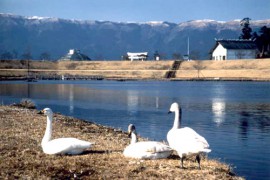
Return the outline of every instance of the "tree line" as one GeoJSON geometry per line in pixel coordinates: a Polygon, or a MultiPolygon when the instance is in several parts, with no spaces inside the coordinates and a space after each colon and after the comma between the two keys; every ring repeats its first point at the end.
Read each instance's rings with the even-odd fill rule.
{"type": "Polygon", "coordinates": [[[270,56],[270,28],[266,26],[261,27],[258,32],[253,32],[251,27],[250,26],[250,18],[245,18],[240,21],[240,25],[242,26],[242,33],[239,38],[240,39],[253,40],[256,44],[258,48],[259,51],[258,58],[269,58],[270,56]]]}
{"type": "MultiPolygon", "coordinates": [[[[0,55],[0,59],[5,60],[32,60],[33,58],[32,53],[29,51],[27,51],[20,55],[19,54],[16,50],[11,51],[13,52],[6,51],[1,54],[0,55]]],[[[51,60],[51,57],[49,53],[48,52],[44,52],[42,53],[41,53],[39,57],[41,61],[42,60],[51,60]]]]}

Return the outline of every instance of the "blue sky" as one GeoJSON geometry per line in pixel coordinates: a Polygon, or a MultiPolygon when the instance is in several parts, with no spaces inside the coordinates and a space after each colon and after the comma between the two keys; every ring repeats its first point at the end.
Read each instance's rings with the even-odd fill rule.
{"type": "Polygon", "coordinates": [[[90,20],[103,20],[119,22],[135,22],[158,21],[165,21],[177,23],[193,20],[209,19],[221,21],[228,21],[248,17],[254,20],[270,19],[270,0],[0,0],[0,13],[8,13],[26,16],[40,16],[62,18],[67,19],[90,20]]]}

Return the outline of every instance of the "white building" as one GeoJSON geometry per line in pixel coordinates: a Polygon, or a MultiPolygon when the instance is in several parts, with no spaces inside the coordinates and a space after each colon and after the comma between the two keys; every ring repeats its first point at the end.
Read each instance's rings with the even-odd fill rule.
{"type": "Polygon", "coordinates": [[[216,42],[215,46],[212,51],[212,60],[224,60],[243,59],[255,59],[258,51],[257,47],[254,41],[248,40],[216,40],[216,42]]]}
{"type": "Polygon", "coordinates": [[[143,60],[141,61],[147,60],[148,54],[148,52],[141,52],[135,53],[127,52],[127,56],[129,60],[133,61],[134,60],[143,60]]]}
{"type": "Polygon", "coordinates": [[[61,62],[62,60],[67,61],[78,61],[91,60],[88,56],[81,53],[80,50],[74,49],[70,49],[68,53],[64,56],[60,58],[61,62]]]}

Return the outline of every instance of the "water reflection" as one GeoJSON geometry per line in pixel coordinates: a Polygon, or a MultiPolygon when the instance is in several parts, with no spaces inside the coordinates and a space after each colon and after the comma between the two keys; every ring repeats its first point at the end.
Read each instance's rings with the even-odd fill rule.
{"type": "Polygon", "coordinates": [[[247,140],[248,135],[249,123],[250,113],[246,112],[247,111],[244,111],[240,112],[241,117],[239,123],[240,135],[241,139],[245,140],[246,138],[247,140]]]}
{"type": "Polygon", "coordinates": [[[213,120],[218,126],[222,123],[224,122],[226,113],[226,104],[224,100],[225,99],[214,98],[212,101],[212,110],[214,117],[213,115],[213,120]]]}
{"type": "Polygon", "coordinates": [[[69,88],[69,110],[72,115],[74,112],[74,85],[70,85],[69,88]]]}
{"type": "Polygon", "coordinates": [[[164,140],[168,131],[172,126],[173,116],[170,116],[166,113],[171,103],[175,101],[179,102],[185,111],[183,124],[189,126],[197,130],[206,137],[213,150],[209,156],[228,159],[227,162],[235,165],[240,175],[244,175],[248,177],[247,179],[269,179],[270,165],[269,167],[270,131],[270,83],[231,82],[127,82],[101,81],[97,82],[93,81],[85,81],[55,82],[51,81],[26,84],[26,83],[0,83],[0,102],[7,104],[20,101],[23,98],[28,97],[35,101],[39,109],[45,107],[51,107],[54,111],[92,121],[100,124],[117,127],[121,127],[125,131],[129,123],[134,123],[138,129],[138,133],[145,137],[158,140],[164,140]],[[265,176],[257,176],[259,172],[265,176]]]}
{"type": "Polygon", "coordinates": [[[138,109],[139,100],[138,91],[134,90],[128,90],[127,93],[127,105],[128,111],[129,111],[131,115],[133,115],[137,113],[138,109]]]}
{"type": "Polygon", "coordinates": [[[212,88],[213,97],[212,101],[212,105],[213,121],[219,126],[225,121],[226,109],[226,101],[225,97],[226,93],[226,85],[225,87],[223,83],[216,83],[211,86],[212,88]]]}
{"type": "Polygon", "coordinates": [[[258,104],[251,106],[252,105],[242,104],[238,106],[240,119],[239,122],[239,132],[241,139],[245,140],[246,139],[248,138],[248,134],[251,130],[252,132],[251,127],[254,131],[254,129],[257,129],[264,133],[269,133],[270,131],[270,105],[264,104],[258,104]]]}
{"type": "Polygon", "coordinates": [[[156,97],[155,100],[155,105],[156,109],[159,109],[159,97],[156,97]]]}

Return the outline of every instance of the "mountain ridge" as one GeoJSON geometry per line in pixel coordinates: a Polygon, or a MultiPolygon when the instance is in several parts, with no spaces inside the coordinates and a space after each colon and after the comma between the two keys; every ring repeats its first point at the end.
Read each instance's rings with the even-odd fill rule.
{"type": "MultiPolygon", "coordinates": [[[[0,13],[0,54],[7,51],[17,51],[17,54],[22,54],[26,52],[30,52],[34,59],[39,59],[39,55],[46,52],[50,55],[52,59],[58,59],[67,53],[69,49],[80,49],[83,53],[88,55],[91,59],[102,60],[108,60],[119,59],[127,52],[148,51],[152,60],[152,55],[156,50],[162,55],[163,59],[173,59],[173,54],[184,55],[187,50],[187,39],[189,36],[190,42],[190,50],[196,55],[198,59],[209,59],[209,51],[215,44],[214,38],[228,38],[233,39],[238,38],[241,33],[240,19],[226,22],[206,19],[204,20],[195,20],[179,23],[174,23],[163,21],[152,21],[140,23],[132,22],[117,22],[105,21],[64,19],[58,18],[31,16],[24,16],[0,13]]],[[[265,25],[270,26],[270,19],[264,20],[251,21],[250,26],[255,31],[265,25]]]]}

